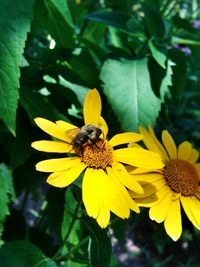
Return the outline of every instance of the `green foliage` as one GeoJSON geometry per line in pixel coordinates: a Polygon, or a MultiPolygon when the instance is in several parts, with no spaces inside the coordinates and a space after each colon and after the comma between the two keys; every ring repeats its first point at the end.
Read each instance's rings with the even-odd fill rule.
{"type": "Polygon", "coordinates": [[[26,266],[33,267],[37,267],[35,266],[42,267],[56,267],[56,264],[50,259],[45,256],[37,247],[30,243],[25,241],[17,241],[13,242],[10,242],[4,245],[0,250],[0,262],[1,266],[14,267],[28,267],[26,266]]]}
{"type": "Polygon", "coordinates": [[[149,47],[152,54],[152,55],[156,61],[157,61],[159,65],[165,69],[166,67],[165,68],[166,57],[167,59],[166,55],[159,51],[154,44],[152,40],[149,40],[149,47]]]}
{"type": "Polygon", "coordinates": [[[32,18],[32,14],[33,0],[29,0],[25,2],[21,0],[16,2],[12,0],[10,1],[6,1],[2,0],[1,3],[1,14],[0,18],[1,36],[1,40],[0,51],[1,57],[0,68],[1,72],[0,85],[0,117],[13,134],[15,134],[15,128],[17,104],[19,96],[18,90],[19,88],[20,66],[22,58],[22,55],[27,37],[27,33],[30,29],[30,23],[32,18]]]}
{"type": "Polygon", "coordinates": [[[101,74],[101,78],[104,83],[104,92],[108,99],[121,124],[124,131],[131,131],[136,130],[138,125],[144,125],[150,124],[154,125],[156,119],[161,106],[161,102],[155,95],[152,90],[150,80],[149,74],[147,66],[147,58],[142,60],[123,60],[119,61],[113,60],[109,60],[103,65],[101,74]]]}
{"type": "Polygon", "coordinates": [[[15,199],[15,194],[13,184],[13,179],[12,174],[8,167],[4,164],[0,164],[0,201],[1,205],[0,214],[0,244],[1,246],[2,242],[1,236],[3,231],[3,227],[6,215],[8,215],[10,214],[9,209],[9,205],[10,201],[14,201],[15,199]]]}
{"type": "Polygon", "coordinates": [[[69,9],[67,3],[67,1],[61,0],[58,1],[54,0],[47,0],[43,1],[37,0],[36,2],[35,9],[36,7],[35,13],[39,23],[43,26],[56,41],[57,45],[61,46],[62,47],[68,47],[72,48],[73,46],[73,41],[74,43],[73,37],[74,27],[69,9]]]}
{"type": "Polygon", "coordinates": [[[109,127],[109,139],[116,133],[127,131],[136,131],[139,124],[143,125],[152,124],[159,133],[164,129],[168,129],[178,143],[187,139],[199,149],[200,129],[200,66],[200,29],[198,25],[200,18],[200,6],[198,1],[142,0],[126,0],[122,1],[110,0],[101,1],[83,0],[46,0],[8,1],[2,0],[0,12],[1,39],[0,46],[0,152],[0,245],[0,266],[17,267],[82,267],[165,266],[195,266],[199,260],[198,247],[200,242],[199,231],[194,231],[190,222],[183,216],[183,235],[178,243],[173,243],[165,233],[163,226],[149,221],[147,212],[142,212],[138,215],[131,213],[130,221],[119,220],[111,213],[111,223],[107,229],[101,229],[93,218],[87,218],[81,191],[82,175],[67,189],[52,188],[46,184],[47,174],[35,171],[35,164],[41,160],[59,158],[58,154],[37,152],[31,148],[31,142],[38,140],[44,140],[51,138],[35,126],[34,117],[41,117],[54,121],[61,119],[80,127],[83,125],[83,104],[86,94],[90,88],[97,88],[102,98],[102,114],[109,127]]]}

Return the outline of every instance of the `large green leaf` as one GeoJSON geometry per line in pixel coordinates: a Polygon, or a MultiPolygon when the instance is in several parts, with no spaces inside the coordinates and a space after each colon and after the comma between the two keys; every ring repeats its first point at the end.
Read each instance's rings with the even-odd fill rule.
{"type": "Polygon", "coordinates": [[[57,265],[50,259],[45,256],[37,247],[30,243],[25,241],[17,241],[13,242],[7,243],[0,249],[0,266],[13,267],[56,267],[57,265]]]}
{"type": "Polygon", "coordinates": [[[154,124],[157,117],[160,109],[161,103],[160,99],[157,98],[152,90],[150,80],[149,73],[147,65],[147,59],[145,58],[141,60],[107,60],[104,64],[102,68],[100,77],[104,83],[104,92],[107,97],[109,102],[118,118],[124,131],[131,131],[137,129],[138,124],[145,125],[150,124],[154,124]]]}
{"type": "Polygon", "coordinates": [[[6,1],[8,0],[1,0],[1,7],[0,26],[1,30],[0,53],[1,57],[0,64],[0,117],[13,134],[15,133],[16,112],[17,106],[17,102],[19,97],[18,90],[19,86],[20,68],[19,69],[22,58],[22,55],[25,43],[27,37],[27,33],[30,28],[30,24],[32,16],[32,8],[34,0],[29,0],[25,1],[21,0],[16,1],[14,0],[6,1]]]}
{"type": "Polygon", "coordinates": [[[73,37],[74,31],[74,27],[68,5],[67,1],[63,0],[46,0],[42,1],[38,0],[36,2],[35,10],[35,14],[37,19],[42,26],[47,29],[49,33],[55,40],[56,44],[62,47],[72,48],[74,43],[74,39],[73,37]]]}
{"type": "Polygon", "coordinates": [[[1,236],[3,230],[3,226],[6,215],[9,215],[9,208],[8,206],[11,200],[13,201],[15,198],[15,194],[13,184],[13,180],[11,171],[8,168],[5,164],[0,164],[0,202],[1,206],[0,211],[0,244],[2,244],[1,237],[1,236]]]}

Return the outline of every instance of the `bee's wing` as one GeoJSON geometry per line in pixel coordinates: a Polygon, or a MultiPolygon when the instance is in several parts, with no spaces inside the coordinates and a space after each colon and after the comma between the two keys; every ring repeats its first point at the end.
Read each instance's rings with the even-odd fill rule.
{"type": "Polygon", "coordinates": [[[76,128],[71,129],[66,132],[67,135],[72,141],[73,139],[77,134],[80,130],[78,127],[76,128]]]}

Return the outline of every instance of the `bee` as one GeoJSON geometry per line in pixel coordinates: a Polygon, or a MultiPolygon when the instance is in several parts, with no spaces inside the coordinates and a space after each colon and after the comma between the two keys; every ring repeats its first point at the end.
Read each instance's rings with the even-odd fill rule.
{"type": "Polygon", "coordinates": [[[80,154],[82,154],[84,145],[87,144],[89,144],[94,145],[98,147],[96,144],[99,140],[102,133],[102,130],[98,127],[92,124],[87,124],[89,125],[82,126],[79,130],[78,128],[70,130],[67,132],[72,136],[74,136],[72,140],[71,144],[76,152],[80,154]]]}

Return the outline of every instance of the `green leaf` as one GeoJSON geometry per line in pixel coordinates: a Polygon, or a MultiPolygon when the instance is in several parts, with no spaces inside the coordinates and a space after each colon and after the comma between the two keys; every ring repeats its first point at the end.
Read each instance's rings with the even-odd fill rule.
{"type": "Polygon", "coordinates": [[[176,28],[181,29],[183,29],[189,32],[190,33],[195,33],[196,30],[193,27],[190,21],[186,19],[179,17],[177,15],[173,17],[172,18],[172,22],[176,28]]]}
{"type": "Polygon", "coordinates": [[[61,76],[59,76],[59,84],[65,87],[66,88],[70,89],[77,97],[78,101],[79,99],[80,104],[83,104],[84,102],[85,97],[89,89],[89,88],[75,84],[68,81],[61,76]]]}
{"type": "Polygon", "coordinates": [[[144,29],[145,31],[144,26],[138,19],[132,18],[127,22],[127,28],[133,32],[142,34],[143,36],[144,34],[144,29]]]}
{"type": "MultiPolygon", "coordinates": [[[[199,46],[200,45],[200,41],[198,40],[186,38],[176,37],[178,36],[172,36],[172,40],[171,43],[174,44],[189,45],[199,46]]],[[[189,37],[191,37],[190,35],[189,37]]]]}
{"type": "Polygon", "coordinates": [[[105,24],[119,29],[126,30],[127,30],[127,28],[126,24],[130,18],[130,16],[125,13],[118,11],[111,11],[105,10],[103,11],[99,11],[88,14],[88,15],[84,17],[89,20],[105,24]]]}
{"type": "Polygon", "coordinates": [[[13,267],[57,267],[57,265],[50,259],[45,256],[37,247],[30,243],[25,241],[16,241],[14,242],[10,242],[5,244],[0,250],[0,266],[13,267]]]}
{"type": "Polygon", "coordinates": [[[172,86],[172,79],[173,71],[172,67],[176,64],[170,60],[168,60],[167,65],[167,69],[166,74],[162,81],[160,89],[160,97],[162,102],[164,102],[164,98],[165,96],[169,91],[169,86],[172,86]]]}
{"type": "Polygon", "coordinates": [[[32,120],[37,117],[42,117],[53,120],[62,119],[66,120],[66,117],[57,111],[48,101],[47,97],[41,94],[36,91],[29,89],[31,88],[22,87],[20,91],[20,101],[30,118],[32,122],[32,120]]]}
{"type": "Polygon", "coordinates": [[[73,36],[74,32],[74,27],[69,9],[67,1],[63,0],[43,0],[45,1],[36,0],[35,13],[35,15],[37,19],[42,26],[47,29],[50,35],[54,38],[57,45],[62,47],[71,48],[72,48],[74,44],[74,40],[73,36]]]}
{"type": "Polygon", "coordinates": [[[115,255],[111,255],[111,259],[110,262],[109,267],[122,267],[121,263],[115,258],[115,255]]]}
{"type": "Polygon", "coordinates": [[[104,40],[104,37],[106,29],[105,25],[100,24],[92,21],[93,22],[88,22],[87,26],[83,34],[82,38],[93,43],[98,44],[99,47],[103,42],[104,40]]]}
{"type": "Polygon", "coordinates": [[[145,3],[143,3],[143,9],[145,14],[144,19],[145,17],[146,26],[151,36],[153,36],[159,39],[159,38],[163,38],[165,34],[165,26],[159,11],[158,6],[156,3],[156,1],[150,1],[152,3],[148,3],[149,1],[147,0],[145,0],[145,3]]]}
{"type": "Polygon", "coordinates": [[[113,229],[114,236],[118,241],[120,246],[123,247],[125,242],[125,237],[127,236],[125,236],[127,229],[128,224],[127,220],[117,220],[111,225],[112,231],[113,229]]]}
{"type": "Polygon", "coordinates": [[[159,65],[165,69],[166,68],[165,64],[166,60],[166,55],[157,49],[152,40],[151,38],[149,41],[149,47],[152,54],[152,55],[159,65]]]}
{"type": "Polygon", "coordinates": [[[33,0],[29,0],[25,1],[21,0],[16,1],[14,0],[7,1],[3,0],[1,2],[1,8],[0,25],[1,31],[0,52],[1,56],[0,65],[0,73],[1,71],[0,80],[0,117],[12,133],[15,134],[16,112],[19,95],[18,91],[19,85],[20,69],[20,65],[22,58],[22,54],[24,49],[25,43],[30,26],[32,15],[33,0]]]}
{"type": "Polygon", "coordinates": [[[58,188],[52,187],[48,189],[47,195],[46,197],[47,205],[45,209],[46,214],[45,218],[42,219],[46,220],[47,233],[48,232],[55,233],[59,232],[60,234],[60,228],[61,230],[63,212],[64,206],[63,208],[64,198],[64,193],[62,190],[60,191],[56,189],[58,188]],[[55,200],[56,198],[56,202],[55,200]]]}
{"type": "Polygon", "coordinates": [[[157,117],[160,109],[161,103],[160,99],[157,98],[152,90],[150,80],[149,73],[147,65],[147,59],[145,58],[141,60],[107,60],[104,64],[101,71],[100,77],[104,83],[104,92],[107,98],[119,120],[124,131],[131,131],[136,130],[139,124],[144,125],[150,124],[154,124],[157,117]]]}
{"type": "Polygon", "coordinates": [[[6,215],[9,215],[9,208],[8,206],[11,200],[14,201],[15,197],[15,193],[14,191],[12,174],[11,172],[5,164],[0,164],[0,201],[1,205],[0,212],[0,245],[2,244],[1,235],[3,230],[3,226],[5,219],[6,215]]]}
{"type": "Polygon", "coordinates": [[[31,155],[33,151],[30,145],[33,140],[35,137],[32,131],[32,128],[30,128],[30,124],[27,124],[27,120],[23,118],[20,117],[21,113],[17,116],[17,120],[16,137],[11,150],[10,148],[10,158],[11,156],[10,165],[13,170],[25,162],[31,155]]]}
{"type": "Polygon", "coordinates": [[[65,267],[88,267],[88,264],[79,262],[74,262],[70,260],[66,262],[64,266],[65,267]]]}
{"type": "Polygon", "coordinates": [[[106,229],[101,229],[94,220],[87,217],[84,220],[90,232],[90,239],[89,246],[88,251],[89,249],[89,254],[90,266],[93,267],[108,267],[109,265],[111,253],[111,242],[106,229]]]}

